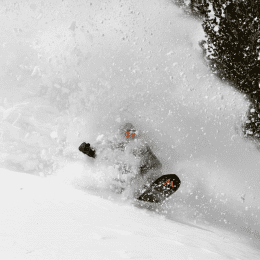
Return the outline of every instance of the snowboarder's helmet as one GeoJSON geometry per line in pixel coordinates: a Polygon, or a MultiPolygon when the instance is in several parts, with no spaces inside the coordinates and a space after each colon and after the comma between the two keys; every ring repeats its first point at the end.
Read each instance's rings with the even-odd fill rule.
{"type": "Polygon", "coordinates": [[[135,131],[135,130],[134,126],[130,123],[125,123],[127,124],[123,125],[124,130],[129,131],[135,131]]]}

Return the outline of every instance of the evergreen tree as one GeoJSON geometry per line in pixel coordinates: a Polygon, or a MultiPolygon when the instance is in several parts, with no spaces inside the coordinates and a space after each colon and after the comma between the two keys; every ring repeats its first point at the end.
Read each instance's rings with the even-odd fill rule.
{"type": "Polygon", "coordinates": [[[229,0],[208,0],[212,5],[214,13],[213,17],[209,17],[209,6],[206,6],[207,10],[203,24],[203,28],[206,34],[206,41],[201,42],[212,70],[222,79],[230,82],[241,92],[245,94],[251,102],[250,108],[248,112],[248,119],[244,126],[245,135],[260,137],[259,117],[260,111],[259,109],[260,99],[259,85],[260,81],[260,59],[259,55],[260,47],[260,0],[229,0]]]}

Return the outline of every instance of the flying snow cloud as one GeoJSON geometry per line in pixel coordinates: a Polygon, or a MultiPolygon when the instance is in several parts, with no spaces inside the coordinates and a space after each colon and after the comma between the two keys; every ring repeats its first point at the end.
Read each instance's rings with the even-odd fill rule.
{"type": "MultiPolygon", "coordinates": [[[[251,142],[247,142],[242,138],[239,128],[248,106],[243,96],[216,78],[207,67],[197,42],[205,37],[200,22],[184,16],[181,10],[174,6],[171,1],[162,0],[124,1],[117,0],[103,1],[72,1],[11,1],[0,5],[1,19],[0,27],[1,81],[1,159],[3,166],[29,172],[51,174],[65,164],[66,159],[75,162],[77,158],[77,148],[82,141],[93,142],[99,133],[113,134],[122,122],[132,122],[140,131],[164,165],[164,173],[175,173],[182,179],[182,186],[167,204],[180,208],[180,216],[184,212],[212,221],[219,221],[225,223],[238,221],[238,225],[251,227],[252,232],[256,232],[259,219],[260,192],[259,188],[260,180],[259,170],[260,154],[251,142]],[[243,218],[248,220],[235,220],[235,214],[243,218]]],[[[75,168],[84,172],[81,166],[75,168]]]]}

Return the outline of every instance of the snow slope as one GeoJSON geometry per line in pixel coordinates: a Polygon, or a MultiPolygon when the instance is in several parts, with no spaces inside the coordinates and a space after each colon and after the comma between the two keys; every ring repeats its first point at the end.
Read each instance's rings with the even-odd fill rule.
{"type": "Polygon", "coordinates": [[[245,241],[223,231],[209,230],[195,226],[170,221],[159,215],[129,205],[107,200],[73,189],[69,186],[56,182],[52,179],[36,177],[22,173],[13,172],[0,168],[0,203],[1,207],[0,224],[0,258],[5,260],[12,259],[31,259],[35,260],[42,259],[63,259],[115,260],[122,259],[167,259],[190,260],[219,260],[232,259],[241,260],[246,259],[255,260],[259,259],[259,253],[249,247],[245,241]]]}
{"type": "MultiPolygon", "coordinates": [[[[109,194],[109,180],[118,173],[114,169],[101,164],[96,165],[77,150],[82,141],[93,143],[98,134],[113,135],[122,122],[132,122],[139,130],[163,164],[162,173],[176,173],[182,181],[180,189],[165,205],[151,208],[149,212],[157,212],[168,221],[181,221],[187,223],[199,223],[223,232],[231,231],[252,246],[260,249],[260,174],[260,153],[252,143],[243,139],[239,127],[248,105],[243,96],[215,78],[204,63],[198,42],[204,35],[200,23],[184,16],[182,11],[166,0],[77,0],[48,0],[44,1],[30,0],[0,1],[0,167],[42,176],[57,175],[57,182],[67,183],[94,195],[106,198],[113,197],[120,205],[115,210],[121,213],[120,206],[124,211],[130,201],[123,201],[120,196],[109,194]]],[[[1,183],[7,188],[3,212],[10,212],[6,216],[20,228],[25,228],[19,216],[25,216],[29,207],[36,215],[41,204],[32,201],[34,195],[30,194],[23,200],[26,207],[19,201],[24,197],[7,195],[20,179],[17,175],[10,184],[1,183]],[[8,202],[9,197],[16,207],[8,202]]],[[[50,188],[46,184],[44,189],[35,189],[35,196],[47,197],[49,202],[42,202],[46,210],[50,207],[49,216],[56,206],[65,210],[67,203],[63,192],[64,200],[56,205],[55,190],[49,195],[50,188]]],[[[19,234],[19,229],[11,229],[6,243],[10,246],[19,234]]],[[[46,251],[51,252],[52,242],[45,239],[46,251]]],[[[70,207],[78,205],[72,195],[70,207]]],[[[31,217],[25,226],[35,223],[31,217]]],[[[199,237],[191,241],[204,243],[199,237]]],[[[95,201],[108,205],[97,198],[91,197],[95,201]]],[[[25,246],[14,245],[14,251],[25,246]]],[[[251,249],[240,247],[243,253],[251,249]]],[[[72,233],[61,226],[59,230],[72,233]]],[[[226,246],[226,241],[222,240],[221,248],[226,246]]],[[[147,228],[155,228],[144,221],[147,228]]],[[[52,232],[49,225],[45,232],[52,232]]],[[[174,232],[175,225],[170,222],[174,227],[168,232],[174,232]]],[[[237,254],[238,249],[228,255],[237,254]]],[[[60,246],[64,251],[69,248],[60,246]]],[[[78,213],[78,218],[85,218],[78,213]]],[[[43,228],[44,223],[37,226],[43,228]]]]}

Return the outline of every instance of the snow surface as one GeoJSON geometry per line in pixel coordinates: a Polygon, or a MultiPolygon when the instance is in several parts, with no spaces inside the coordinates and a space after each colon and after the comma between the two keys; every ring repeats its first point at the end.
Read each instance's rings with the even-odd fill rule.
{"type": "MultiPolygon", "coordinates": [[[[180,258],[187,259],[201,253],[200,247],[222,255],[217,259],[253,259],[260,256],[260,173],[260,154],[254,143],[243,138],[240,128],[249,105],[242,95],[215,77],[206,66],[198,42],[205,37],[200,22],[188,17],[169,0],[111,0],[105,1],[91,0],[45,0],[10,0],[0,3],[0,162],[2,179],[1,236],[4,250],[0,250],[0,258],[2,253],[20,255],[32,250],[41,256],[49,258],[76,259],[76,247],[81,257],[93,245],[106,243],[107,248],[120,241],[122,248],[99,252],[91,259],[98,259],[99,254],[108,258],[113,250],[119,250],[123,255],[111,256],[111,260],[122,257],[144,258],[152,252],[156,259],[162,259],[152,242],[163,247],[162,255],[171,250],[180,250],[180,258]],[[162,174],[175,173],[181,178],[182,186],[165,204],[158,206],[138,205],[126,195],[131,193],[131,187],[122,195],[113,194],[110,187],[112,180],[118,173],[112,166],[101,162],[96,163],[79,152],[78,147],[83,141],[91,143],[100,135],[113,135],[123,122],[132,122],[163,164],[162,174]],[[167,247],[171,240],[137,234],[137,225],[146,234],[169,234],[174,238],[177,232],[184,235],[173,240],[184,244],[167,247]],[[118,229],[133,234],[150,246],[148,251],[136,245],[138,250],[134,251],[135,239],[110,230],[122,223],[118,229]],[[96,234],[85,243],[84,221],[92,224],[86,228],[96,234]],[[28,187],[20,191],[20,183],[28,187]],[[15,174],[3,169],[20,172],[15,174]],[[23,172],[39,176],[27,176],[23,172]],[[56,224],[58,232],[52,232],[56,224]],[[144,256],[137,253],[140,248],[144,256]],[[74,230],[71,225],[80,227],[74,230]],[[71,257],[72,247],[75,255],[71,257]],[[120,237],[127,237],[127,242],[120,237]],[[50,255],[57,252],[58,256],[50,255]]],[[[204,251],[204,259],[214,259],[214,253],[204,251]]],[[[172,260],[172,254],[167,255],[172,260]]]]}
{"type": "Polygon", "coordinates": [[[259,259],[259,252],[250,248],[246,243],[226,232],[201,228],[202,227],[170,221],[159,215],[129,205],[103,199],[71,188],[71,186],[63,185],[55,181],[1,169],[0,178],[0,203],[2,211],[0,217],[1,224],[0,229],[0,259],[49,259],[104,259],[108,260],[127,259],[177,259],[181,260],[236,259],[259,259]]]}

